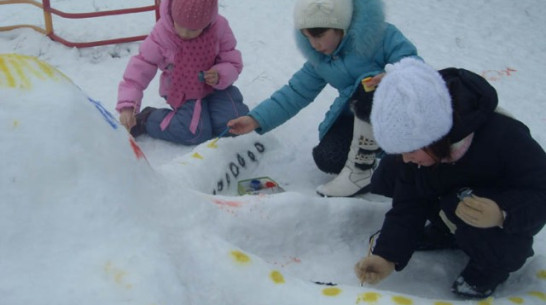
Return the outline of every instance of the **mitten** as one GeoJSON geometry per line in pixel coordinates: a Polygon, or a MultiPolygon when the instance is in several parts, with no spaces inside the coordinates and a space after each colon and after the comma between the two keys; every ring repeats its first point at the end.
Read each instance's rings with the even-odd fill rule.
{"type": "Polygon", "coordinates": [[[355,272],[358,279],[363,283],[375,284],[379,282],[391,274],[395,267],[394,263],[388,261],[380,256],[371,254],[371,255],[366,257],[359,261],[355,266],[355,272]]]}
{"type": "Polygon", "coordinates": [[[458,205],[456,209],[455,214],[468,225],[479,228],[483,228],[502,227],[504,222],[504,214],[497,203],[490,199],[473,195],[472,196],[464,198],[458,205]]]}

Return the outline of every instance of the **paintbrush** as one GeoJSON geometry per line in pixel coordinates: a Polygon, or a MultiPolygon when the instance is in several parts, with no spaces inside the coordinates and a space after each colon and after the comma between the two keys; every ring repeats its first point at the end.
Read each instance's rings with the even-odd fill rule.
{"type": "Polygon", "coordinates": [[[217,147],[216,144],[216,142],[228,132],[230,128],[228,127],[225,128],[216,138],[207,145],[209,147],[217,147]]]}

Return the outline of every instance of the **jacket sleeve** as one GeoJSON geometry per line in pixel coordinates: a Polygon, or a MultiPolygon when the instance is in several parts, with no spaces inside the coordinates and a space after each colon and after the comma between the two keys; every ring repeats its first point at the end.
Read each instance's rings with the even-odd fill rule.
{"type": "Polygon", "coordinates": [[[413,43],[406,38],[393,24],[389,24],[385,32],[385,37],[383,43],[383,50],[384,62],[389,63],[395,63],[406,57],[415,57],[421,59],[418,55],[417,50],[413,43]]]}
{"type": "Polygon", "coordinates": [[[311,103],[318,95],[326,85],[326,81],[316,73],[312,65],[308,61],[301,69],[292,76],[287,85],[273,93],[271,97],[262,102],[249,113],[260,125],[256,132],[263,134],[282,124],[295,115],[302,109],[311,103]]]}
{"type": "MultiPolygon", "coordinates": [[[[481,136],[481,143],[476,143],[475,151],[481,151],[488,147],[487,156],[480,155],[481,159],[488,158],[476,164],[477,171],[473,174],[478,177],[485,172],[489,180],[480,180],[480,183],[473,185],[464,185],[472,188],[475,195],[481,197],[488,198],[496,202],[502,210],[506,212],[506,217],[502,229],[509,234],[518,234],[524,236],[532,236],[538,233],[546,222],[546,162],[546,154],[540,146],[531,136],[526,126],[519,122],[507,117],[497,115],[496,124],[485,127],[490,131],[481,136]]],[[[442,208],[448,217],[454,224],[463,226],[467,225],[455,215],[455,211],[459,203],[455,195],[456,190],[452,190],[449,196],[444,196],[442,200],[442,208]]]]}
{"type": "Polygon", "coordinates": [[[380,234],[376,241],[372,252],[395,264],[395,269],[398,271],[403,269],[409,261],[413,253],[419,238],[423,233],[427,217],[427,199],[418,197],[416,193],[416,189],[412,178],[415,174],[410,166],[404,166],[403,170],[396,181],[392,208],[386,214],[380,234]]]}
{"type": "MultiPolygon", "coordinates": [[[[532,138],[527,127],[521,123],[512,120],[516,125],[510,124],[502,132],[502,138],[498,140],[502,145],[503,151],[499,152],[501,159],[500,163],[505,165],[503,175],[511,186],[490,196],[507,214],[503,227],[508,233],[533,235],[539,232],[546,222],[546,154],[539,144],[532,138]]],[[[478,189],[475,193],[479,196],[478,189]]]]}
{"type": "Polygon", "coordinates": [[[219,16],[220,38],[220,49],[214,67],[219,72],[219,82],[213,87],[222,90],[233,84],[237,79],[243,68],[243,63],[241,53],[236,47],[237,41],[228,22],[225,18],[219,16]]]}
{"type": "Polygon", "coordinates": [[[139,111],[144,91],[155,76],[157,72],[158,66],[162,59],[162,52],[159,43],[156,38],[156,33],[158,26],[157,24],[152,32],[141,44],[139,48],[139,53],[130,59],[124,73],[123,78],[118,87],[118,101],[116,107],[118,112],[127,107],[132,107],[139,111]]]}

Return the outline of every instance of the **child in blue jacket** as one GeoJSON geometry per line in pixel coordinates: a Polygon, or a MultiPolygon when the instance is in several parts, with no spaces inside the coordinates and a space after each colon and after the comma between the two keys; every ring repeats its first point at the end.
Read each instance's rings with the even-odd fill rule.
{"type": "MultiPolygon", "coordinates": [[[[417,57],[417,50],[395,26],[385,22],[384,3],[380,0],[297,0],[294,11],[294,19],[297,45],[307,60],[303,67],[293,75],[287,84],[278,90],[268,99],[262,102],[247,115],[231,120],[228,125],[232,134],[244,134],[254,130],[260,134],[268,132],[294,116],[303,108],[312,103],[327,84],[338,90],[339,95],[333,102],[323,121],[319,126],[319,143],[313,150],[313,156],[316,164],[322,171],[339,174],[335,179],[318,187],[317,192],[325,196],[351,196],[360,192],[367,192],[378,147],[374,140],[367,113],[356,119],[350,105],[351,98],[365,78],[372,77],[366,85],[373,88],[379,81],[387,64],[397,62],[405,57],[417,57]]],[[[371,103],[371,98],[367,98],[365,103],[371,103]]]]}

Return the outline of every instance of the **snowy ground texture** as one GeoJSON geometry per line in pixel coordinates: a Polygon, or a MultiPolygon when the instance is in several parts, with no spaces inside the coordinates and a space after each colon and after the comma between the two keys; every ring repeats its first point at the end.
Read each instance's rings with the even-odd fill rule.
{"type": "MultiPolygon", "coordinates": [[[[486,301],[468,301],[455,298],[448,288],[467,261],[457,250],[415,254],[408,267],[377,286],[360,286],[352,267],[366,253],[368,236],[378,229],[390,204],[386,198],[370,195],[359,198],[318,198],[313,188],[333,178],[316,170],[310,152],[317,143],[317,125],[336,93],[329,88],[298,116],[265,136],[252,134],[189,148],[142,137],[135,144],[116,120],[115,107],[118,83],[130,56],[136,54],[139,43],[71,50],[30,29],[0,32],[0,55],[0,64],[0,304],[21,305],[46,304],[124,304],[147,305],[188,304],[254,304],[437,304],[546,304],[546,234],[544,230],[535,239],[535,255],[486,301]],[[262,196],[236,196],[236,181],[268,175],[283,186],[285,193],[262,196]],[[339,284],[335,286],[317,285],[314,281],[339,284]]],[[[415,43],[424,59],[436,68],[461,67],[480,73],[498,90],[501,106],[527,124],[540,144],[546,148],[546,93],[544,87],[546,60],[546,3],[542,0],[423,0],[419,1],[387,0],[387,17],[415,43]]],[[[220,0],[220,12],[230,20],[246,65],[237,83],[251,109],[284,83],[304,62],[293,41],[292,22],[293,0],[220,0]]],[[[147,34],[155,22],[153,12],[124,16],[73,21],[54,17],[55,32],[62,38],[79,42],[147,34]]],[[[151,5],[152,0],[51,0],[52,6],[66,12],[87,12],[151,5]]],[[[0,5],[0,27],[23,23],[43,26],[43,15],[36,7],[25,4],[0,5]]],[[[155,80],[146,91],[145,105],[164,106],[157,94],[158,84],[155,80]]]]}

